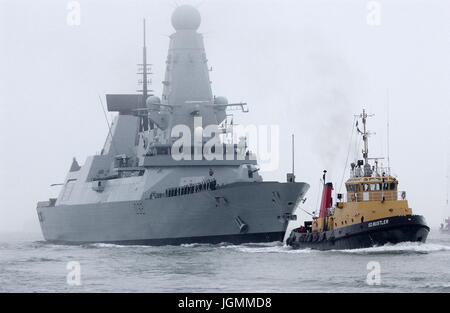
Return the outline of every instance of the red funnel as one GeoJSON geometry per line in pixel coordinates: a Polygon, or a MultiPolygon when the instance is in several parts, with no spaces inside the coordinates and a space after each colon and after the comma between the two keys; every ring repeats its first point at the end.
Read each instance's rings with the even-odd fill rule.
{"type": "Polygon", "coordinates": [[[319,218],[327,217],[328,215],[328,209],[332,207],[332,196],[331,198],[333,187],[332,183],[325,183],[323,187],[322,197],[321,202],[320,209],[319,218]]]}

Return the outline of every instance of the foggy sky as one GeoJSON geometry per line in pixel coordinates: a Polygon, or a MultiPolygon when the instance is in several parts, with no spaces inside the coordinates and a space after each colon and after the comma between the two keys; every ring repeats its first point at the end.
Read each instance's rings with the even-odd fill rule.
{"type": "MultiPolygon", "coordinates": [[[[100,152],[109,131],[97,96],[107,93],[130,93],[137,89],[136,63],[141,63],[142,18],[147,17],[149,61],[153,64],[153,88],[160,97],[170,33],[174,32],[169,20],[176,4],[188,3],[198,6],[203,19],[199,30],[204,36],[214,95],[227,97],[232,102],[246,101],[249,105],[250,113],[235,115],[236,122],[244,124],[280,125],[280,168],[276,171],[262,174],[266,180],[284,180],[291,166],[290,135],[296,133],[296,179],[312,184],[304,210],[315,211],[322,169],[329,170],[329,179],[338,185],[344,169],[354,115],[365,109],[376,116],[369,120],[369,128],[376,133],[370,140],[370,156],[386,156],[387,89],[390,96],[390,164],[400,181],[400,190],[407,191],[410,206],[416,214],[423,214],[431,226],[437,226],[444,215],[446,197],[449,147],[450,59],[450,2],[443,0],[381,0],[381,25],[371,27],[367,22],[367,1],[357,0],[270,0],[142,1],[81,0],[81,26],[70,26],[66,22],[68,0],[0,0],[0,231],[39,231],[35,208],[37,202],[56,196],[59,190],[48,185],[62,182],[74,156],[83,164],[87,156],[100,152]]],[[[299,211],[299,223],[307,216],[299,211]]]]}

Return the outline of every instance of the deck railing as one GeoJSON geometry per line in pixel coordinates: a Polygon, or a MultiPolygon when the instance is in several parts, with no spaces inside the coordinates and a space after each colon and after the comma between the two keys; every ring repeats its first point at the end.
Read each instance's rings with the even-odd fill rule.
{"type": "Polygon", "coordinates": [[[407,200],[407,195],[405,191],[366,191],[368,192],[347,193],[347,202],[355,202],[376,201],[384,201],[407,200]]]}

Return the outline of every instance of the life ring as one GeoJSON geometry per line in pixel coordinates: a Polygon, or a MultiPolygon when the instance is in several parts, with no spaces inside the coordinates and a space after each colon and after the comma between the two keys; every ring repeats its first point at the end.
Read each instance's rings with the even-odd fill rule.
{"type": "Polygon", "coordinates": [[[401,194],[402,201],[403,199],[404,201],[406,197],[406,193],[404,190],[401,194]]]}

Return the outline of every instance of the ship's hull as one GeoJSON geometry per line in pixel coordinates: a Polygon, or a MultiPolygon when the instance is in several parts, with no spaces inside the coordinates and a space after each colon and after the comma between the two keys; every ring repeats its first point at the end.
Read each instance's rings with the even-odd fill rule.
{"type": "Polygon", "coordinates": [[[412,215],[402,216],[389,217],[339,228],[335,230],[317,233],[300,233],[293,231],[287,240],[288,245],[298,249],[308,248],[322,250],[332,250],[353,249],[366,248],[388,244],[395,244],[403,242],[425,242],[430,230],[422,216],[412,215]]]}
{"type": "Polygon", "coordinates": [[[250,243],[281,242],[283,241],[285,235],[285,231],[279,232],[253,233],[245,234],[223,235],[193,237],[173,238],[143,239],[121,240],[107,241],[103,240],[99,241],[84,241],[80,242],[78,241],[56,240],[46,240],[48,243],[62,245],[72,245],[89,244],[100,243],[122,245],[138,245],[157,246],[172,245],[195,244],[222,244],[222,243],[239,245],[240,244],[250,243]]]}
{"type": "Polygon", "coordinates": [[[43,234],[46,241],[65,244],[103,243],[158,245],[193,243],[216,243],[225,242],[236,243],[282,241],[289,221],[285,217],[292,213],[298,200],[304,196],[309,186],[303,183],[286,183],[264,182],[262,183],[235,183],[213,190],[178,196],[138,201],[112,202],[78,205],[65,205],[50,207],[38,207],[38,213],[43,234]],[[243,223],[248,227],[239,227],[243,223]]]}

